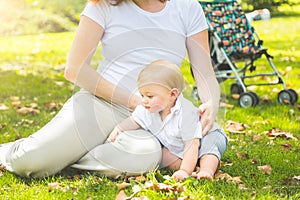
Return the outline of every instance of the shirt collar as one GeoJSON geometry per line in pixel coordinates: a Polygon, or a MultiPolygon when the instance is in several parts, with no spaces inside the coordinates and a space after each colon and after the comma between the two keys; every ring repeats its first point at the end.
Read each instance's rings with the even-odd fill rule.
{"type": "Polygon", "coordinates": [[[181,104],[183,97],[183,96],[181,93],[177,98],[175,102],[175,105],[171,108],[170,112],[171,110],[171,114],[174,113],[178,112],[181,108],[182,102],[181,104]]]}

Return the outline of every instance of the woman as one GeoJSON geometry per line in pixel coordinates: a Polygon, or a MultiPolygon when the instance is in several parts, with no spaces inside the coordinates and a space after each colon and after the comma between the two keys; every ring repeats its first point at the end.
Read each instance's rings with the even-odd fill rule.
{"type": "Polygon", "coordinates": [[[185,57],[187,50],[202,104],[199,108],[204,135],[210,130],[217,114],[220,94],[219,87],[210,63],[206,21],[201,7],[196,0],[134,0],[114,1],[100,0],[88,3],[82,14],[78,29],[68,58],[65,73],[65,78],[83,89],[72,96],[65,104],[60,112],[46,125],[39,131],[28,137],[0,147],[0,162],[10,171],[25,177],[42,177],[54,174],[70,165],[77,168],[89,170],[98,170],[104,174],[112,176],[118,176],[124,173],[135,175],[155,169],[161,158],[161,148],[159,142],[149,133],[140,129],[138,134],[132,133],[122,134],[118,142],[110,143],[104,143],[107,137],[116,124],[129,116],[133,109],[142,102],[137,92],[136,83],[137,76],[142,67],[151,62],[158,59],[164,59],[173,62],[179,66],[185,57]],[[103,58],[96,71],[88,64],[100,41],[101,42],[103,58]]]}

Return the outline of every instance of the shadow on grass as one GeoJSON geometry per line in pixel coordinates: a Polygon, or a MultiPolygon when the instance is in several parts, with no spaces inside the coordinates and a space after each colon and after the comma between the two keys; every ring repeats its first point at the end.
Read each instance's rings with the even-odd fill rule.
{"type": "Polygon", "coordinates": [[[29,99],[33,100],[34,98],[38,101],[47,101],[56,100],[65,101],[67,97],[71,96],[72,92],[72,88],[68,82],[61,76],[57,76],[56,78],[50,78],[42,76],[36,75],[31,74],[23,75],[16,71],[0,71],[0,82],[1,80],[0,89],[0,102],[6,101],[12,96],[17,96],[23,99],[29,99]]]}
{"type": "Polygon", "coordinates": [[[3,107],[0,111],[0,143],[10,142],[21,138],[26,137],[39,129],[47,123],[56,114],[63,104],[72,94],[73,90],[70,84],[61,77],[57,76],[57,78],[47,78],[47,77],[29,74],[25,76],[16,71],[0,71],[0,103],[3,107]],[[16,111],[23,107],[38,109],[38,113],[34,113],[30,112],[25,114],[20,114],[16,111]],[[49,107],[50,102],[56,106],[49,107]]]}

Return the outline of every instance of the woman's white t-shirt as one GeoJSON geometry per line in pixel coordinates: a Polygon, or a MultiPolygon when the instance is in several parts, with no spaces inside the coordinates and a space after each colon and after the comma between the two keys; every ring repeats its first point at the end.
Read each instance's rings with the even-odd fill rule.
{"type": "Polygon", "coordinates": [[[173,0],[167,1],[165,6],[161,11],[153,13],[149,12],[143,10],[130,0],[125,0],[115,7],[111,5],[105,0],[95,4],[89,2],[82,13],[100,25],[104,30],[104,34],[101,41],[102,45],[102,50],[103,60],[99,63],[98,71],[102,76],[111,82],[123,88],[125,88],[133,92],[137,92],[136,81],[138,74],[144,66],[156,60],[161,59],[168,60],[180,66],[182,61],[186,55],[186,38],[192,35],[207,29],[207,25],[203,11],[197,0],[173,0]]]}

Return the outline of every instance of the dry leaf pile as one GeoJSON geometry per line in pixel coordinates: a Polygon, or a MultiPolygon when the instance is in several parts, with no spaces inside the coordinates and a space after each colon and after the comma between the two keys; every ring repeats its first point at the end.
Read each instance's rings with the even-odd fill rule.
{"type": "MultiPolygon", "coordinates": [[[[299,140],[297,138],[293,136],[293,134],[287,131],[283,131],[277,128],[273,128],[270,130],[264,131],[263,134],[267,136],[270,139],[274,139],[278,137],[280,137],[297,141],[299,140]]],[[[246,129],[249,129],[250,127],[249,125],[238,122],[232,121],[233,120],[229,120],[226,122],[225,129],[230,133],[237,133],[241,134],[246,133],[246,129]]],[[[263,137],[260,135],[254,135],[253,138],[254,141],[260,140],[263,137]]],[[[262,122],[263,125],[266,122],[262,122]]]]}
{"type": "Polygon", "coordinates": [[[163,181],[159,182],[155,177],[155,173],[160,174],[158,175],[162,177],[162,175],[158,172],[152,172],[148,174],[148,177],[142,176],[135,177],[131,177],[127,180],[130,182],[125,181],[119,184],[117,184],[117,186],[120,191],[116,199],[119,200],[126,200],[124,199],[137,200],[148,199],[148,197],[142,194],[150,190],[158,192],[160,192],[168,194],[177,194],[175,195],[179,198],[173,198],[176,199],[187,200],[191,198],[183,192],[187,191],[186,190],[184,183],[180,182],[176,182],[174,179],[169,176],[163,176],[163,181]],[[130,188],[130,186],[133,193],[129,196],[127,196],[123,189],[130,188]]]}
{"type": "MultiPolygon", "coordinates": [[[[5,104],[0,102],[0,112],[3,111],[7,111],[13,108],[17,109],[16,110],[16,113],[22,115],[27,115],[29,114],[36,115],[40,114],[40,110],[38,104],[34,102],[30,103],[26,103],[26,105],[23,105],[22,100],[21,102],[20,97],[16,96],[11,96],[10,99],[11,107],[5,104]]],[[[62,105],[61,103],[53,102],[49,102],[44,104],[43,108],[45,108],[48,110],[58,110],[62,105]]]]}

